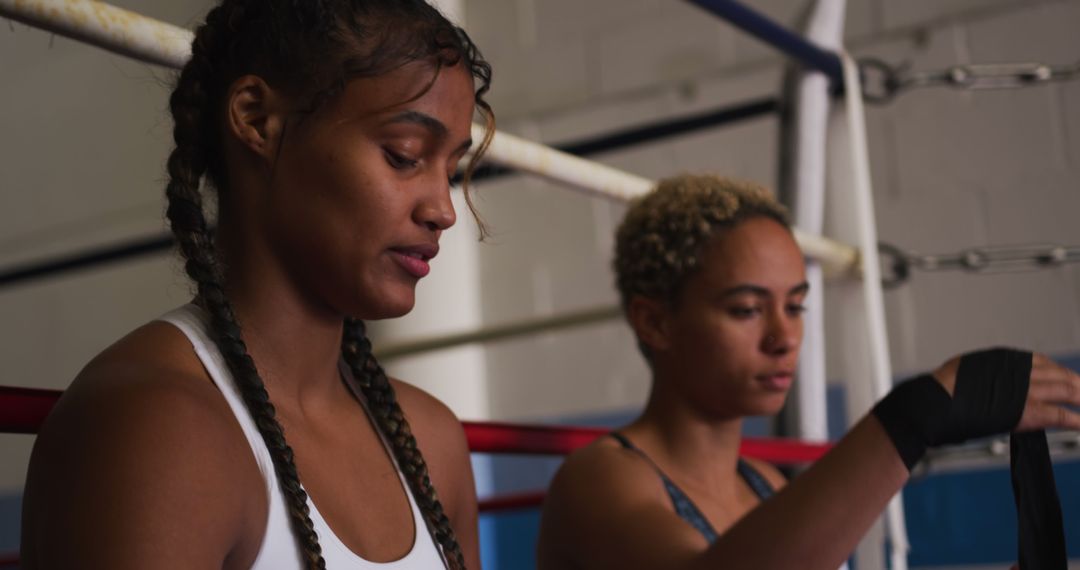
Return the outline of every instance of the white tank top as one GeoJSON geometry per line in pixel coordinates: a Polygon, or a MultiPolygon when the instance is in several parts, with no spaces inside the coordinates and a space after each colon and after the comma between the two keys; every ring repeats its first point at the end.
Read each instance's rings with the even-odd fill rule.
{"type": "MultiPolygon", "coordinates": [[[[291,570],[304,568],[300,549],[291,529],[286,501],[275,472],[271,456],[250,414],[245,406],[222,354],[208,333],[208,317],[200,307],[190,304],[167,313],[159,319],[175,326],[185,334],[212,380],[221,392],[238,420],[249,443],[266,484],[268,504],[268,517],[261,546],[252,570],[291,570]]],[[[307,503],[328,570],[378,569],[383,570],[427,570],[446,567],[412,494],[398,467],[399,477],[406,492],[413,515],[414,527],[414,543],[409,553],[397,561],[381,563],[365,560],[350,550],[334,533],[309,497],[307,503]]],[[[342,375],[351,375],[348,366],[341,365],[342,375]]]]}

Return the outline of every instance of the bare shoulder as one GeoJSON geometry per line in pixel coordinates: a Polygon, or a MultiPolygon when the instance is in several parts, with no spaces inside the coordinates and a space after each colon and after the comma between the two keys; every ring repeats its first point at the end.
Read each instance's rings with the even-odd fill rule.
{"type": "MultiPolygon", "coordinates": [[[[65,392],[47,422],[42,435],[49,437],[68,423],[97,422],[103,427],[122,421],[129,426],[143,422],[151,422],[180,427],[194,439],[206,432],[217,435],[236,423],[227,403],[209,377],[185,336],[173,326],[162,322],[153,322],[135,330],[103,351],[84,368],[65,392]]],[[[220,443],[207,441],[206,446],[212,448],[220,443]]],[[[128,433],[128,437],[135,437],[137,433],[128,433]]]]}
{"type": "MultiPolygon", "coordinates": [[[[644,527],[665,519],[668,510],[662,483],[653,470],[640,456],[623,448],[611,438],[604,437],[573,453],[564,461],[549,487],[543,510],[538,548],[538,567],[542,569],[576,567],[623,567],[624,560],[607,556],[618,551],[618,544],[626,540],[633,540],[644,527]]],[[[663,522],[656,528],[672,528],[663,522]]]]}
{"type": "Polygon", "coordinates": [[[433,448],[450,448],[460,452],[464,450],[467,454],[467,445],[462,424],[452,410],[443,402],[422,389],[401,380],[391,379],[391,383],[403,412],[419,442],[433,448]]]}
{"type": "Polygon", "coordinates": [[[755,458],[743,457],[744,462],[745,461],[767,480],[774,490],[778,490],[787,485],[787,479],[784,475],[775,465],[755,458]]]}
{"type": "Polygon", "coordinates": [[[434,486],[450,521],[469,567],[479,566],[479,549],[477,500],[470,453],[463,426],[451,409],[444,403],[422,389],[402,381],[392,379],[391,381],[403,412],[410,425],[426,463],[434,486]]]}
{"type": "Polygon", "coordinates": [[[655,472],[648,463],[635,453],[623,448],[612,438],[603,437],[568,456],[556,474],[549,491],[548,502],[553,508],[564,502],[575,510],[590,508],[589,503],[602,502],[611,500],[648,501],[664,498],[663,489],[655,472]]]}
{"type": "Polygon", "coordinates": [[[101,353],[84,368],[54,408],[37,438],[28,474],[24,510],[24,550],[31,556],[41,556],[39,567],[60,567],[73,560],[101,562],[90,566],[131,567],[133,563],[175,553],[178,558],[219,564],[238,538],[253,495],[244,489],[259,475],[244,435],[221,394],[207,377],[186,338],[171,325],[155,322],[134,331],[101,353]],[[118,545],[115,536],[126,537],[118,545]]]}

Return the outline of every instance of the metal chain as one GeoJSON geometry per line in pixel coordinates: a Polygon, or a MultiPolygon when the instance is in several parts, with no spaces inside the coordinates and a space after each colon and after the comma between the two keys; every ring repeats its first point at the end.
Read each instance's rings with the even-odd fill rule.
{"type": "Polygon", "coordinates": [[[946,87],[971,90],[1018,88],[1039,84],[1076,79],[1080,78],[1080,61],[1070,64],[1056,66],[1039,63],[1011,63],[959,65],[936,71],[918,72],[910,71],[907,63],[895,66],[874,58],[859,59],[859,66],[863,76],[863,96],[866,101],[874,103],[887,103],[899,94],[910,89],[929,87],[946,87]]]}
{"type": "Polygon", "coordinates": [[[978,273],[997,273],[1033,271],[1080,261],[1080,246],[1066,246],[1051,244],[982,247],[969,249],[953,254],[928,255],[905,251],[891,244],[879,243],[879,255],[881,260],[883,287],[894,288],[908,281],[913,270],[932,271],[961,270],[978,273]]]}

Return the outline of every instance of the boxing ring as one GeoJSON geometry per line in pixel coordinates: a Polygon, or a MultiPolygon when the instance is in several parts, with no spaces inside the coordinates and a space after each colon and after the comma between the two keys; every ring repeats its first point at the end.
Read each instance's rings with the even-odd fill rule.
{"type": "MultiPolygon", "coordinates": [[[[844,0],[822,3],[810,19],[805,39],[735,1],[693,0],[697,4],[783,52],[803,68],[793,73],[795,119],[784,136],[795,151],[784,159],[780,193],[793,209],[796,240],[809,261],[808,278],[811,282],[810,315],[821,315],[824,301],[820,293],[826,283],[844,291],[844,332],[838,342],[855,347],[842,377],[859,380],[848,383],[848,416],[861,417],[892,385],[882,286],[881,260],[875,223],[863,107],[865,69],[842,50],[844,0]],[[825,168],[839,175],[825,184],[825,168]]],[[[179,69],[189,57],[192,32],[102,3],[90,0],[0,0],[0,15],[153,65],[179,69]]],[[[572,190],[621,202],[646,193],[655,181],[576,156],[648,138],[682,132],[678,125],[642,129],[556,150],[504,132],[495,133],[484,162],[499,169],[477,173],[477,180],[514,171],[536,176],[572,190]]],[[[825,406],[824,329],[819,320],[807,324],[792,431],[803,439],[749,438],[743,442],[742,454],[783,465],[804,465],[826,453],[825,406]]],[[[464,422],[470,449],[475,453],[565,455],[603,435],[607,430],[594,428],[464,422]]],[[[379,358],[392,358],[470,343],[533,334],[618,317],[618,308],[610,307],[412,341],[376,351],[379,358]]],[[[169,236],[153,236],[126,244],[0,271],[0,286],[101,263],[170,249],[169,236]]],[[[35,433],[60,394],[56,391],[0,386],[0,433],[35,433]]],[[[882,543],[889,545],[891,569],[904,570],[908,545],[900,496],[892,501],[886,515],[888,540],[872,532],[855,558],[863,568],[884,567],[882,543]]],[[[691,121],[713,125],[780,111],[781,103],[771,98],[719,110],[691,121]]],[[[497,512],[533,507],[543,502],[540,491],[482,498],[481,512],[497,512]]],[[[474,125],[473,140],[484,139],[483,127],[474,125]]]]}

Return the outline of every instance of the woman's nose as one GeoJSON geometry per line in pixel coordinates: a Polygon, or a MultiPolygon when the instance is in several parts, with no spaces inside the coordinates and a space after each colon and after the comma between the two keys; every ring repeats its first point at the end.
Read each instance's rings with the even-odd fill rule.
{"type": "Polygon", "coordinates": [[[763,348],[765,352],[772,354],[785,354],[796,348],[801,339],[801,325],[797,317],[793,317],[781,312],[770,319],[763,340],[763,348]]]}
{"type": "Polygon", "coordinates": [[[450,184],[448,179],[440,177],[439,182],[426,195],[417,206],[414,212],[414,220],[418,223],[433,231],[441,231],[452,227],[456,220],[456,213],[452,201],[450,191],[450,184]]]}

